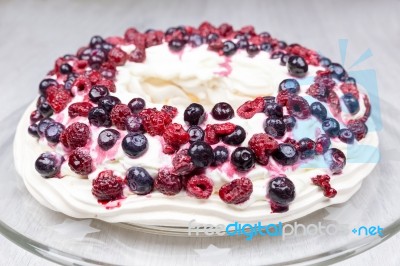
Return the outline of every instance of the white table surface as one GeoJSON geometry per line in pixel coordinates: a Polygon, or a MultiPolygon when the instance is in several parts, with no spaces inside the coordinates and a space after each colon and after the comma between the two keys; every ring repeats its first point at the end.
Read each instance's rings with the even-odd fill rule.
{"type": "MultiPolygon", "coordinates": [[[[217,24],[227,21],[237,26],[252,24],[259,30],[268,30],[275,36],[289,42],[298,42],[326,54],[339,61],[338,39],[349,39],[348,60],[353,60],[369,47],[374,55],[369,66],[377,70],[379,86],[388,86],[398,90],[400,65],[399,49],[400,45],[400,0],[382,1],[365,1],[329,0],[295,1],[291,0],[281,1],[191,1],[187,2],[178,0],[162,1],[114,1],[12,1],[2,0],[0,4],[0,85],[3,100],[28,102],[35,97],[37,85],[41,78],[51,66],[55,58],[65,53],[74,51],[88,40],[94,33],[106,36],[123,33],[124,29],[130,26],[135,26],[142,30],[151,27],[164,29],[169,26],[184,24],[197,25],[205,19],[217,24]],[[22,89],[23,93],[15,93],[15,88],[22,89]],[[388,69],[392,75],[387,74],[388,69]]],[[[338,264],[343,265],[400,265],[400,255],[398,251],[400,244],[400,234],[369,251],[338,264]]],[[[55,265],[23,250],[0,235],[0,265],[55,265]]],[[[2,104],[0,119],[7,115],[11,110],[11,106],[2,104]]]]}

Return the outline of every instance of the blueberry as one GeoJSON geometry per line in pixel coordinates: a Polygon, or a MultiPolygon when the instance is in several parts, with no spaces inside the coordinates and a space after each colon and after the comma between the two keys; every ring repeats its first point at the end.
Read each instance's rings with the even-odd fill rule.
{"type": "Polygon", "coordinates": [[[300,90],[300,85],[296,79],[285,79],[279,85],[279,87],[278,91],[287,91],[291,93],[298,93],[300,90]]]}
{"type": "Polygon", "coordinates": [[[90,56],[88,61],[91,66],[97,68],[106,60],[106,55],[103,50],[99,49],[93,49],[91,52],[90,56]]]}
{"type": "Polygon", "coordinates": [[[352,131],[348,129],[341,129],[339,132],[339,139],[343,142],[349,144],[353,144],[354,142],[355,137],[352,131]]]}
{"type": "Polygon", "coordinates": [[[249,170],[254,167],[255,163],[255,156],[252,150],[246,147],[238,147],[232,152],[231,157],[231,162],[234,167],[239,171],[245,171],[249,170]]]}
{"type": "Polygon", "coordinates": [[[264,110],[264,113],[269,116],[282,117],[283,115],[283,107],[279,104],[275,102],[271,102],[273,103],[266,103],[264,110]]]}
{"type": "Polygon", "coordinates": [[[48,87],[53,86],[58,86],[58,82],[56,80],[52,79],[45,79],[41,81],[39,85],[39,93],[42,95],[46,95],[46,91],[48,87]]]}
{"type": "Polygon", "coordinates": [[[331,144],[331,140],[330,140],[329,136],[326,135],[326,134],[322,134],[317,138],[316,143],[316,144],[321,146],[322,148],[322,153],[325,153],[329,148],[331,144]]]}
{"type": "Polygon", "coordinates": [[[141,98],[133,98],[128,104],[128,106],[132,112],[133,113],[139,113],[145,108],[146,104],[145,100],[141,98]]]}
{"type": "Polygon", "coordinates": [[[279,176],[274,178],[269,182],[267,192],[268,197],[275,203],[279,205],[283,205],[283,206],[287,205],[294,200],[295,196],[295,187],[292,181],[285,176],[279,176]]]}
{"type": "Polygon", "coordinates": [[[92,37],[89,43],[89,45],[91,48],[95,48],[98,45],[104,43],[104,41],[102,37],[97,35],[96,35],[92,37]]]}
{"type": "Polygon", "coordinates": [[[206,40],[208,44],[212,43],[216,41],[220,38],[218,34],[214,33],[211,33],[207,35],[206,40]]]}
{"type": "Polygon", "coordinates": [[[319,102],[315,102],[311,104],[310,108],[311,114],[321,121],[325,120],[327,117],[327,110],[322,103],[319,102]]]}
{"type": "Polygon", "coordinates": [[[324,159],[328,166],[332,174],[338,174],[342,171],[346,164],[346,158],[343,152],[340,150],[336,148],[330,148],[324,155],[324,159]]]}
{"type": "Polygon", "coordinates": [[[148,142],[146,137],[142,134],[140,134],[128,133],[124,138],[122,141],[122,148],[127,155],[132,158],[136,158],[140,156],[145,153],[148,147],[148,142]]]}
{"type": "Polygon", "coordinates": [[[53,177],[60,173],[61,164],[62,164],[64,160],[63,157],[55,153],[49,152],[45,152],[40,155],[35,162],[35,168],[36,170],[42,177],[49,178],[53,177]]]}
{"type": "Polygon", "coordinates": [[[40,137],[38,131],[38,125],[34,123],[35,124],[31,124],[28,128],[28,133],[32,136],[38,138],[40,137]]]}
{"type": "Polygon", "coordinates": [[[214,155],[213,150],[210,145],[203,141],[197,141],[193,143],[192,143],[189,148],[188,150],[188,154],[191,158],[194,165],[197,167],[203,168],[209,166],[214,160],[214,155]]]}
{"type": "Polygon", "coordinates": [[[329,67],[329,68],[331,72],[332,77],[338,80],[343,82],[344,81],[347,79],[347,73],[343,67],[340,64],[336,63],[332,63],[329,67]]]}
{"type": "Polygon", "coordinates": [[[94,107],[89,111],[88,118],[90,124],[95,126],[98,127],[104,126],[105,127],[110,127],[112,124],[110,117],[108,113],[104,108],[98,107],[94,107]]]}
{"type": "Polygon", "coordinates": [[[272,50],[272,47],[270,43],[269,43],[263,42],[265,43],[261,43],[260,48],[260,50],[264,51],[269,52],[272,50]]]}
{"type": "Polygon", "coordinates": [[[275,51],[271,53],[271,59],[279,59],[286,53],[284,53],[281,51],[275,51]]]}
{"type": "Polygon", "coordinates": [[[59,70],[61,74],[65,74],[66,75],[71,73],[73,69],[72,68],[68,63],[63,63],[65,64],[61,64],[59,70]]]}
{"type": "Polygon", "coordinates": [[[320,65],[323,67],[329,67],[331,64],[331,60],[325,57],[322,57],[320,60],[320,65]]]}
{"type": "Polygon", "coordinates": [[[149,193],[153,190],[154,184],[154,180],[150,175],[144,168],[140,167],[132,167],[128,169],[126,177],[126,182],[130,190],[136,194],[141,195],[145,195],[149,193]]]}
{"type": "Polygon", "coordinates": [[[329,137],[337,137],[339,134],[340,126],[337,120],[333,118],[326,118],[322,123],[322,128],[329,137]]]}
{"type": "Polygon", "coordinates": [[[258,54],[260,50],[258,46],[254,44],[251,44],[247,46],[246,50],[249,56],[252,57],[258,54]]]}
{"type": "Polygon", "coordinates": [[[285,49],[287,47],[287,43],[283,41],[278,41],[277,46],[279,49],[285,49]]]}
{"type": "Polygon", "coordinates": [[[296,77],[304,77],[306,74],[308,70],[308,65],[307,63],[302,57],[298,56],[290,56],[287,63],[287,66],[289,74],[296,77]]]}
{"type": "Polygon", "coordinates": [[[282,55],[280,59],[280,63],[282,66],[286,66],[287,63],[289,58],[291,55],[289,54],[286,54],[282,55]]]}
{"type": "Polygon", "coordinates": [[[38,127],[37,131],[40,137],[44,137],[45,136],[45,132],[48,126],[56,122],[53,119],[49,118],[45,118],[43,119],[38,123],[38,127]]]}
{"type": "Polygon", "coordinates": [[[223,146],[218,146],[213,149],[214,156],[214,160],[212,164],[212,166],[217,166],[221,165],[227,161],[229,156],[229,152],[227,148],[223,146]]]}
{"type": "Polygon", "coordinates": [[[249,43],[247,39],[239,39],[236,44],[237,48],[240,49],[247,49],[249,45],[249,43]]]}
{"type": "Polygon", "coordinates": [[[44,102],[40,103],[38,107],[37,108],[37,109],[43,117],[50,117],[53,113],[54,112],[52,108],[49,103],[48,103],[46,99],[44,102]]]}
{"type": "Polygon", "coordinates": [[[222,51],[225,56],[230,56],[234,54],[237,50],[237,47],[235,43],[231,41],[225,41],[223,44],[223,46],[222,51]]]}
{"type": "Polygon", "coordinates": [[[185,109],[184,114],[184,121],[189,125],[197,125],[201,124],[204,120],[205,116],[205,112],[203,106],[199,104],[195,103],[192,103],[185,109]]]}
{"type": "Polygon", "coordinates": [[[64,82],[64,88],[67,90],[71,90],[71,89],[76,78],[77,77],[73,74],[70,74],[70,76],[69,74],[64,82]]]}
{"type": "Polygon", "coordinates": [[[309,138],[303,138],[298,141],[298,150],[300,154],[300,158],[303,159],[313,158],[316,152],[315,150],[316,144],[314,141],[309,138]]]}
{"type": "Polygon", "coordinates": [[[188,132],[190,138],[189,141],[191,143],[198,141],[202,141],[204,140],[205,132],[198,126],[190,126],[187,132],[188,132]]]}
{"type": "Polygon", "coordinates": [[[222,136],[222,140],[225,144],[232,145],[239,145],[244,141],[246,137],[246,133],[243,127],[236,125],[234,132],[233,132],[230,134],[223,137],[222,136]]]}
{"type": "Polygon", "coordinates": [[[204,39],[201,35],[197,34],[194,34],[190,35],[188,42],[192,47],[196,47],[200,46],[204,43],[204,39]]]}
{"type": "Polygon", "coordinates": [[[357,84],[356,79],[353,77],[348,77],[345,81],[345,83],[351,84],[356,86],[357,84]]]}
{"type": "Polygon", "coordinates": [[[261,32],[260,34],[259,32],[259,37],[262,39],[269,39],[271,36],[269,32],[261,32]]]}
{"type": "Polygon", "coordinates": [[[94,85],[90,90],[88,95],[90,100],[95,103],[96,103],[100,100],[99,99],[105,96],[109,95],[109,91],[108,91],[107,87],[100,85],[94,85]]]}
{"type": "Polygon", "coordinates": [[[107,96],[101,97],[98,101],[98,107],[100,107],[106,110],[107,113],[111,112],[112,108],[116,105],[121,103],[120,99],[114,96],[108,95],[107,96]]]}
{"type": "Polygon", "coordinates": [[[120,133],[117,130],[113,129],[106,129],[102,131],[101,131],[97,139],[97,142],[99,146],[102,150],[106,151],[112,148],[120,137],[120,133]]]}
{"type": "Polygon", "coordinates": [[[342,99],[350,114],[354,115],[355,114],[358,112],[359,112],[360,108],[359,102],[351,93],[347,93],[342,96],[342,99]]]}
{"type": "Polygon", "coordinates": [[[283,117],[283,121],[286,127],[286,131],[290,131],[294,128],[296,124],[296,120],[294,116],[286,115],[284,116],[283,117]]]}
{"type": "Polygon", "coordinates": [[[173,51],[178,52],[182,50],[185,46],[186,42],[185,40],[174,39],[172,40],[168,43],[169,48],[173,51]]]}
{"type": "Polygon", "coordinates": [[[274,103],[275,101],[275,97],[273,96],[265,96],[263,97],[264,99],[265,105],[269,104],[270,103],[274,103]]]}
{"type": "Polygon", "coordinates": [[[56,122],[54,122],[47,127],[44,134],[46,138],[49,143],[55,144],[59,143],[61,133],[65,130],[65,126],[63,124],[56,122]]]}
{"type": "Polygon", "coordinates": [[[279,117],[268,117],[265,122],[264,125],[264,129],[267,134],[275,138],[282,138],[285,134],[286,130],[286,126],[283,120],[283,118],[279,117]]]}
{"type": "Polygon", "coordinates": [[[145,131],[142,121],[141,117],[137,114],[133,114],[131,115],[130,115],[126,118],[125,125],[128,132],[137,133],[143,134],[145,131]]]}
{"type": "Polygon", "coordinates": [[[296,163],[299,157],[299,154],[295,147],[291,144],[286,143],[282,143],[278,145],[278,149],[275,150],[272,154],[273,159],[278,163],[285,166],[290,165],[292,165],[296,163]]]}
{"type": "Polygon", "coordinates": [[[234,111],[231,105],[225,102],[219,102],[221,103],[217,103],[213,108],[211,112],[212,117],[217,120],[222,121],[228,120],[234,117],[234,111]]]}

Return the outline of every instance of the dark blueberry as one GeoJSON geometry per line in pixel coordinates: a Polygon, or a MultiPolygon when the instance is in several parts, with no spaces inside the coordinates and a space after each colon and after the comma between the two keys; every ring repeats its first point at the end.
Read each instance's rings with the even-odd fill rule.
{"type": "Polygon", "coordinates": [[[299,157],[299,154],[295,147],[291,144],[285,143],[281,143],[278,147],[272,154],[273,159],[278,163],[285,166],[292,165],[296,163],[299,157]]]}
{"type": "Polygon", "coordinates": [[[234,38],[234,39],[243,40],[247,40],[248,38],[249,37],[245,34],[241,33],[237,33],[234,38]]]}
{"type": "Polygon", "coordinates": [[[348,76],[347,77],[347,72],[345,70],[340,64],[336,63],[332,63],[329,67],[330,71],[331,71],[332,77],[342,82],[346,80],[348,76]]]}
{"type": "Polygon", "coordinates": [[[348,77],[345,82],[346,83],[350,84],[357,85],[356,79],[353,77],[348,77]]]}
{"type": "Polygon", "coordinates": [[[128,157],[135,158],[140,156],[145,153],[148,148],[148,142],[146,137],[142,134],[128,133],[124,138],[122,141],[122,148],[124,151],[128,156],[128,157]]]}
{"type": "Polygon", "coordinates": [[[280,63],[282,66],[286,66],[287,63],[289,58],[291,55],[289,54],[286,54],[282,55],[280,59],[280,63]]]}
{"type": "Polygon", "coordinates": [[[95,65],[99,65],[103,63],[106,59],[106,54],[100,49],[93,49],[91,52],[91,54],[88,61],[91,66],[95,65]]]}
{"type": "Polygon", "coordinates": [[[260,50],[258,46],[254,44],[250,44],[250,46],[249,44],[246,50],[249,56],[251,56],[251,57],[256,55],[258,54],[260,50]]]}
{"type": "Polygon", "coordinates": [[[231,145],[235,145],[233,146],[239,145],[244,141],[246,137],[246,133],[243,127],[236,125],[234,132],[233,132],[230,134],[223,137],[222,136],[222,141],[226,144],[231,145]]]}
{"type": "Polygon", "coordinates": [[[239,39],[236,44],[236,45],[238,48],[239,49],[247,49],[249,45],[249,43],[247,39],[239,39]]]}
{"type": "Polygon", "coordinates": [[[184,114],[184,121],[189,125],[197,125],[201,124],[204,121],[205,117],[205,113],[204,109],[202,105],[196,103],[192,103],[185,109],[184,114]]]}
{"type": "Polygon", "coordinates": [[[229,152],[227,148],[223,146],[218,146],[213,149],[214,156],[214,160],[212,164],[212,166],[217,166],[221,165],[227,161],[229,156],[229,152]]]}
{"type": "Polygon", "coordinates": [[[54,122],[47,127],[44,134],[46,138],[49,143],[55,144],[59,143],[61,133],[64,131],[65,127],[63,124],[56,122],[54,122]]]}
{"type": "Polygon", "coordinates": [[[296,79],[284,79],[279,85],[278,91],[288,91],[288,92],[296,94],[297,93],[300,91],[300,85],[296,79]]]}
{"type": "Polygon", "coordinates": [[[128,104],[128,106],[132,112],[133,113],[139,113],[145,108],[146,104],[144,99],[140,98],[133,98],[128,104]]]}
{"type": "Polygon", "coordinates": [[[359,102],[351,93],[347,93],[342,96],[342,99],[350,114],[354,115],[355,114],[358,112],[359,112],[360,108],[359,102]]]}
{"type": "Polygon", "coordinates": [[[266,115],[271,116],[282,117],[283,115],[283,109],[281,105],[275,102],[271,102],[273,103],[268,103],[265,105],[264,112],[266,115]]]}
{"type": "Polygon", "coordinates": [[[38,110],[43,117],[48,117],[52,115],[53,114],[53,110],[49,103],[46,101],[42,102],[38,107],[38,110]]]}
{"type": "Polygon", "coordinates": [[[176,31],[176,27],[170,27],[165,31],[164,35],[167,36],[171,35],[176,31]]]}
{"type": "Polygon", "coordinates": [[[189,38],[189,39],[188,43],[193,47],[197,47],[202,45],[204,43],[204,39],[201,35],[197,34],[192,34],[189,38]]]}
{"type": "Polygon", "coordinates": [[[82,51],[79,55],[79,59],[88,61],[89,60],[91,56],[92,50],[91,48],[86,48],[86,49],[82,51]]]}
{"type": "Polygon", "coordinates": [[[221,103],[217,103],[213,108],[211,112],[212,117],[217,120],[222,121],[228,120],[234,117],[234,111],[231,105],[225,102],[219,102],[221,103]]]}
{"type": "Polygon", "coordinates": [[[76,78],[75,75],[71,74],[69,75],[68,76],[64,82],[64,88],[67,90],[71,90],[71,89],[76,78]]]}
{"type": "Polygon", "coordinates": [[[38,125],[36,124],[31,124],[28,128],[28,133],[32,136],[38,138],[40,137],[38,131],[38,125]]]}
{"type": "Polygon", "coordinates": [[[97,35],[95,36],[93,36],[90,41],[89,44],[90,47],[93,48],[97,47],[100,44],[104,43],[104,41],[102,37],[97,35]]]}
{"type": "Polygon", "coordinates": [[[252,150],[246,147],[238,147],[232,152],[231,157],[231,162],[234,167],[239,171],[245,171],[249,170],[254,167],[255,163],[255,156],[252,150]]]}
{"type": "Polygon", "coordinates": [[[114,96],[109,95],[107,96],[101,97],[98,101],[98,107],[100,107],[106,110],[108,113],[111,112],[112,108],[116,105],[121,103],[120,99],[114,96]]]}
{"type": "Polygon", "coordinates": [[[295,196],[295,187],[292,181],[286,177],[284,176],[279,176],[274,178],[269,182],[267,194],[270,199],[275,203],[282,206],[286,206],[287,205],[294,200],[295,196]]]}
{"type": "Polygon", "coordinates": [[[275,101],[275,97],[273,96],[264,96],[263,99],[264,97],[264,101],[266,105],[270,103],[274,103],[275,101]]]}
{"type": "Polygon", "coordinates": [[[287,47],[287,43],[283,41],[278,41],[277,46],[279,49],[285,49],[287,47]]]}
{"type": "Polygon", "coordinates": [[[60,171],[61,165],[64,161],[63,157],[57,154],[49,152],[45,152],[40,155],[35,162],[35,168],[38,173],[42,176],[46,178],[50,178],[56,176],[60,171]]]}
{"type": "Polygon", "coordinates": [[[92,102],[96,103],[100,100],[99,99],[105,96],[109,95],[109,91],[108,91],[107,87],[100,85],[93,85],[89,92],[89,98],[92,102]]]}
{"type": "Polygon", "coordinates": [[[143,134],[145,131],[144,126],[143,126],[141,117],[137,114],[132,114],[127,117],[125,121],[126,128],[128,132],[137,133],[143,134]]]}
{"type": "Polygon", "coordinates": [[[337,120],[333,118],[326,118],[322,123],[322,128],[329,137],[337,137],[339,134],[340,126],[337,120]]]}
{"type": "Polygon", "coordinates": [[[323,67],[329,67],[331,64],[331,60],[325,57],[322,57],[320,60],[320,65],[323,67]]]}
{"type": "Polygon", "coordinates": [[[225,41],[223,44],[223,46],[222,51],[225,56],[230,56],[234,54],[237,50],[237,47],[235,43],[231,41],[225,41]]]}
{"type": "Polygon", "coordinates": [[[140,167],[132,167],[128,169],[126,177],[126,182],[130,190],[136,194],[141,195],[145,195],[149,193],[153,190],[154,184],[154,180],[150,175],[144,168],[140,167]]]}
{"type": "Polygon", "coordinates": [[[41,113],[37,110],[35,110],[31,113],[30,118],[31,123],[35,123],[39,121],[44,118],[41,113]]]}
{"type": "Polygon", "coordinates": [[[73,60],[78,58],[74,55],[70,54],[66,54],[62,57],[67,60],[73,60]]]}
{"type": "Polygon", "coordinates": [[[41,120],[38,124],[38,133],[40,137],[44,137],[45,136],[45,132],[48,126],[56,122],[53,119],[49,118],[45,118],[41,120]]]}
{"type": "Polygon", "coordinates": [[[88,119],[90,124],[95,125],[93,126],[99,127],[103,126],[106,127],[110,127],[112,123],[111,122],[110,117],[108,113],[104,108],[98,107],[93,107],[89,112],[88,119]]]}
{"type": "Polygon", "coordinates": [[[168,44],[169,48],[173,51],[179,52],[180,51],[185,47],[186,41],[184,40],[175,39],[171,40],[168,44]]]}
{"type": "Polygon", "coordinates": [[[260,50],[264,51],[269,52],[272,50],[272,47],[270,43],[265,43],[265,42],[260,45],[260,50]]]}
{"type": "Polygon", "coordinates": [[[308,70],[308,65],[306,61],[302,57],[298,56],[290,56],[287,62],[287,66],[289,74],[296,77],[304,77],[306,74],[308,70]]]}
{"type": "Polygon", "coordinates": [[[353,144],[354,142],[355,137],[352,131],[348,129],[341,129],[339,132],[339,139],[343,142],[349,144],[353,144]]]}
{"type": "Polygon", "coordinates": [[[120,137],[120,132],[114,129],[106,129],[102,131],[101,131],[97,139],[97,142],[99,146],[102,150],[106,151],[112,148],[120,137]]]}
{"type": "Polygon", "coordinates": [[[296,123],[296,120],[294,116],[286,115],[284,116],[283,117],[283,121],[286,127],[287,132],[288,131],[290,131],[295,127],[296,123]]]}
{"type": "Polygon", "coordinates": [[[105,52],[107,55],[109,51],[113,48],[115,47],[111,44],[104,42],[106,43],[101,44],[101,46],[99,48],[104,52],[105,52]]]}
{"type": "Polygon", "coordinates": [[[316,152],[315,150],[316,144],[314,141],[309,138],[303,138],[298,141],[298,147],[297,147],[300,154],[300,158],[303,159],[313,158],[316,152]]]}
{"type": "Polygon", "coordinates": [[[259,37],[263,39],[267,39],[271,37],[271,36],[269,32],[261,32],[260,34],[259,32],[259,37]]]}
{"type": "Polygon", "coordinates": [[[70,74],[72,71],[72,66],[71,66],[67,63],[65,63],[61,65],[59,70],[61,74],[70,74]]]}
{"type": "Polygon", "coordinates": [[[331,140],[330,140],[329,136],[326,135],[326,134],[322,134],[317,138],[316,143],[316,144],[321,146],[322,150],[322,153],[325,153],[329,148],[331,144],[331,140]]]}
{"type": "Polygon", "coordinates": [[[214,160],[214,155],[213,150],[210,145],[203,141],[197,141],[193,143],[192,143],[189,148],[188,150],[188,154],[191,158],[194,165],[197,167],[203,168],[209,166],[214,160]]]}
{"type": "Polygon", "coordinates": [[[198,141],[203,141],[204,139],[205,134],[203,130],[198,126],[194,125],[195,126],[190,126],[187,132],[188,132],[190,138],[189,141],[191,143],[198,141]]]}
{"type": "Polygon", "coordinates": [[[311,104],[310,108],[311,114],[321,121],[325,120],[327,117],[327,110],[322,103],[319,102],[315,102],[311,104]]]}
{"type": "Polygon", "coordinates": [[[39,93],[42,95],[46,95],[46,91],[48,87],[53,86],[58,86],[58,82],[56,80],[52,79],[45,79],[41,81],[39,85],[39,93]]]}
{"type": "Polygon", "coordinates": [[[346,164],[346,158],[343,152],[340,150],[336,148],[330,148],[324,155],[324,159],[328,166],[330,170],[333,174],[338,174],[342,171],[346,164]]]}
{"type": "Polygon", "coordinates": [[[216,41],[220,38],[218,34],[214,33],[211,33],[207,35],[206,40],[208,44],[212,43],[216,41]]]}
{"type": "Polygon", "coordinates": [[[270,57],[272,58],[270,59],[280,59],[285,53],[281,51],[276,51],[272,52],[270,57]]]}
{"type": "Polygon", "coordinates": [[[283,120],[283,118],[279,117],[268,117],[265,122],[264,125],[264,129],[267,134],[275,138],[282,138],[285,134],[286,130],[286,126],[283,120]]]}

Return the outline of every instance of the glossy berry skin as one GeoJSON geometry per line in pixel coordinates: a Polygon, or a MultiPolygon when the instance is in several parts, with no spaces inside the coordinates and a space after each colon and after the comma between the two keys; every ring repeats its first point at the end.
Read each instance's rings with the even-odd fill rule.
{"type": "Polygon", "coordinates": [[[46,91],[48,87],[53,86],[58,86],[58,82],[56,80],[52,79],[45,79],[41,81],[39,85],[39,93],[42,95],[46,95],[46,91]]]}
{"type": "Polygon", "coordinates": [[[98,85],[94,85],[90,90],[88,95],[90,100],[94,103],[97,103],[101,97],[103,97],[109,95],[108,89],[104,86],[98,85]]]}
{"type": "Polygon", "coordinates": [[[244,141],[246,137],[246,133],[243,127],[236,125],[234,130],[232,133],[222,137],[222,141],[226,144],[235,146],[239,145],[244,141]]]}
{"type": "Polygon", "coordinates": [[[354,142],[355,137],[352,131],[348,129],[340,129],[339,134],[339,139],[343,142],[349,144],[353,144],[354,142]]]}
{"type": "Polygon", "coordinates": [[[154,184],[154,180],[150,175],[144,168],[140,167],[132,167],[128,169],[126,177],[126,182],[130,190],[134,193],[138,195],[144,195],[148,194],[153,190],[154,184]]]}
{"type": "Polygon", "coordinates": [[[198,126],[190,126],[187,132],[188,132],[190,138],[189,141],[191,143],[198,141],[203,141],[204,139],[205,133],[202,128],[201,128],[198,126]]]}
{"type": "Polygon", "coordinates": [[[282,117],[283,115],[283,109],[281,105],[277,103],[273,102],[271,103],[266,103],[265,107],[264,112],[268,116],[282,117]]]}
{"type": "Polygon", "coordinates": [[[73,69],[72,68],[69,64],[65,63],[66,64],[62,64],[59,69],[59,72],[62,74],[66,75],[71,73],[73,69]]]}
{"type": "Polygon", "coordinates": [[[105,111],[109,113],[113,108],[116,105],[121,103],[120,99],[114,96],[109,95],[107,96],[101,97],[98,101],[98,107],[100,107],[104,109],[105,111]]]}
{"type": "Polygon", "coordinates": [[[275,138],[282,138],[285,134],[286,130],[286,126],[283,120],[283,118],[277,117],[268,117],[265,122],[264,125],[264,131],[269,135],[275,138]]]}
{"type": "Polygon", "coordinates": [[[354,115],[355,114],[359,112],[360,108],[359,101],[352,95],[354,94],[347,93],[349,94],[344,94],[342,97],[342,99],[350,114],[354,115]]]}
{"type": "Polygon", "coordinates": [[[89,45],[91,48],[95,48],[104,43],[104,39],[100,36],[97,35],[93,36],[90,40],[89,45]]]}
{"type": "Polygon", "coordinates": [[[203,168],[209,166],[214,160],[214,155],[213,150],[210,145],[203,141],[197,141],[193,143],[192,143],[189,148],[188,150],[188,154],[191,158],[193,163],[196,167],[203,168]]]}
{"type": "Polygon", "coordinates": [[[332,77],[342,82],[346,80],[348,76],[346,71],[345,70],[340,64],[336,63],[332,63],[329,67],[329,69],[331,72],[332,77]]]}
{"type": "Polygon", "coordinates": [[[140,156],[146,152],[148,148],[148,142],[146,137],[142,134],[139,134],[129,133],[123,138],[122,143],[122,148],[127,155],[131,158],[136,158],[140,156]]]}
{"type": "Polygon", "coordinates": [[[45,135],[47,141],[52,144],[56,144],[59,143],[61,133],[65,130],[65,126],[63,124],[56,122],[54,122],[46,128],[45,132],[44,136],[45,135]]]}
{"type": "Polygon", "coordinates": [[[300,85],[296,79],[284,79],[279,85],[279,91],[288,91],[289,93],[293,93],[295,94],[299,92],[300,90],[300,85]]]}
{"type": "Polygon", "coordinates": [[[249,56],[252,57],[256,55],[260,52],[260,50],[258,46],[254,44],[251,44],[247,46],[246,50],[249,56]]]}
{"type": "Polygon", "coordinates": [[[260,50],[267,52],[270,52],[272,49],[272,47],[270,43],[262,43],[260,46],[260,50]]]}
{"type": "Polygon", "coordinates": [[[229,153],[228,149],[224,146],[218,146],[213,149],[214,156],[214,161],[212,162],[212,166],[219,166],[226,162],[227,161],[229,157],[229,153]]]}
{"type": "Polygon", "coordinates": [[[31,123],[35,123],[39,121],[44,118],[41,113],[37,110],[35,110],[31,113],[30,117],[30,121],[31,123]]]}
{"type": "Polygon", "coordinates": [[[139,133],[141,134],[145,133],[145,129],[144,129],[141,117],[137,114],[133,114],[126,117],[125,124],[126,130],[129,132],[135,133],[139,133]]]}
{"type": "Polygon", "coordinates": [[[299,157],[299,153],[296,149],[292,144],[285,143],[281,143],[276,150],[272,152],[272,156],[275,161],[281,165],[286,166],[290,165],[294,165],[297,161],[299,157]]]}
{"type": "Polygon", "coordinates": [[[345,82],[345,83],[355,85],[357,85],[357,82],[355,78],[353,77],[348,77],[345,82]]]}
{"type": "Polygon", "coordinates": [[[189,36],[188,44],[192,46],[193,47],[197,47],[203,44],[204,43],[204,39],[201,35],[197,34],[193,34],[189,36]]]}
{"type": "Polygon", "coordinates": [[[314,141],[309,138],[303,138],[298,141],[297,148],[300,154],[300,158],[304,160],[304,159],[313,158],[316,152],[315,150],[316,144],[314,141]]]}
{"type": "Polygon", "coordinates": [[[28,133],[33,137],[38,138],[40,137],[38,133],[38,125],[34,123],[35,124],[31,124],[28,128],[28,133]]]}
{"type": "Polygon", "coordinates": [[[156,190],[157,190],[161,193],[168,196],[172,196],[178,194],[181,190],[183,186],[182,183],[181,177],[172,173],[170,170],[164,168],[159,170],[157,178],[155,180],[154,186],[156,190]]]}
{"type": "Polygon", "coordinates": [[[217,103],[213,108],[211,112],[212,117],[216,120],[221,121],[225,121],[230,119],[234,117],[234,111],[231,105],[225,102],[219,102],[221,103],[217,103]]]}
{"type": "Polygon", "coordinates": [[[340,174],[345,166],[346,164],[346,158],[343,152],[340,150],[336,148],[330,148],[324,155],[324,159],[332,174],[340,174]]]}
{"type": "Polygon", "coordinates": [[[246,147],[238,147],[232,152],[231,157],[231,164],[239,171],[247,171],[254,167],[256,161],[254,152],[250,149],[246,147]]]}
{"type": "Polygon", "coordinates": [[[306,74],[308,70],[308,65],[304,59],[302,57],[298,56],[290,56],[287,63],[287,69],[288,67],[289,74],[295,77],[304,77],[306,74]]]}
{"type": "Polygon", "coordinates": [[[133,112],[131,113],[139,113],[145,108],[146,104],[145,100],[141,98],[133,98],[128,104],[129,109],[133,112]]]}
{"type": "Polygon", "coordinates": [[[186,189],[189,195],[191,195],[199,199],[208,199],[211,195],[213,191],[213,182],[211,179],[204,175],[195,175],[189,179],[186,185],[186,189]]]}
{"type": "Polygon", "coordinates": [[[321,150],[317,153],[324,154],[329,148],[331,144],[331,141],[328,135],[324,134],[322,134],[317,138],[316,143],[316,149],[317,149],[319,145],[321,150]]]}
{"type": "Polygon", "coordinates": [[[189,125],[197,125],[201,124],[204,121],[205,117],[205,113],[204,109],[202,105],[196,103],[192,103],[185,109],[184,114],[184,121],[189,125]]]}
{"type": "Polygon", "coordinates": [[[284,116],[283,117],[283,121],[286,127],[286,131],[292,131],[296,124],[296,120],[294,116],[286,115],[284,116]]]}
{"type": "Polygon", "coordinates": [[[186,42],[185,40],[174,39],[172,40],[168,43],[169,48],[173,51],[178,52],[182,50],[185,46],[186,42]]]}
{"type": "Polygon", "coordinates": [[[322,57],[320,60],[320,65],[323,67],[329,67],[331,64],[331,60],[325,57],[322,57]]]}
{"type": "Polygon", "coordinates": [[[55,153],[49,152],[45,152],[40,155],[35,162],[35,168],[38,173],[43,177],[45,178],[49,178],[57,176],[60,172],[61,165],[64,161],[63,157],[55,153]]]}
{"type": "Polygon", "coordinates": [[[48,126],[56,122],[53,119],[49,118],[43,118],[38,124],[37,132],[40,137],[44,137],[45,136],[45,132],[48,126]]]}
{"type": "Polygon", "coordinates": [[[326,118],[322,123],[322,128],[329,137],[336,137],[339,135],[340,125],[336,119],[332,118],[326,118]]]}
{"type": "Polygon", "coordinates": [[[97,142],[99,146],[102,150],[106,151],[112,148],[120,137],[120,133],[117,130],[113,129],[106,129],[99,133],[98,139],[97,137],[97,142]]]}
{"type": "Polygon", "coordinates": [[[295,191],[295,187],[292,181],[285,176],[279,176],[274,178],[269,182],[267,190],[267,194],[270,199],[270,200],[279,205],[284,206],[288,205],[290,203],[294,200],[296,194],[295,191]]]}
{"type": "Polygon", "coordinates": [[[222,51],[225,56],[230,56],[234,54],[237,50],[237,47],[235,43],[231,41],[225,41],[223,44],[223,46],[222,51]]]}
{"type": "Polygon", "coordinates": [[[249,178],[243,177],[239,178],[241,179],[236,179],[229,183],[222,186],[219,191],[219,196],[221,200],[228,204],[240,204],[248,200],[250,197],[253,191],[253,186],[252,182],[249,178]]]}
{"type": "Polygon", "coordinates": [[[45,102],[40,103],[37,108],[40,113],[43,117],[48,117],[52,115],[54,111],[50,105],[47,101],[43,101],[45,102]]]}
{"type": "Polygon", "coordinates": [[[327,110],[322,103],[318,102],[315,102],[311,104],[310,107],[311,114],[318,119],[318,120],[323,121],[327,118],[327,110]]]}
{"type": "Polygon", "coordinates": [[[100,107],[94,107],[89,111],[88,118],[90,124],[95,126],[98,127],[109,127],[112,125],[109,114],[108,113],[106,110],[100,107]]]}

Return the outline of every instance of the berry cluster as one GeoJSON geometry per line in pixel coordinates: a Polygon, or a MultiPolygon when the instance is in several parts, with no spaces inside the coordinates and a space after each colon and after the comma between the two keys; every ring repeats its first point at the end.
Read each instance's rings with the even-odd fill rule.
{"type": "Polygon", "coordinates": [[[311,178],[312,183],[320,187],[323,191],[325,197],[332,198],[336,196],[337,192],[334,188],[331,187],[330,182],[330,177],[327,175],[318,175],[315,177],[311,178]]]}

